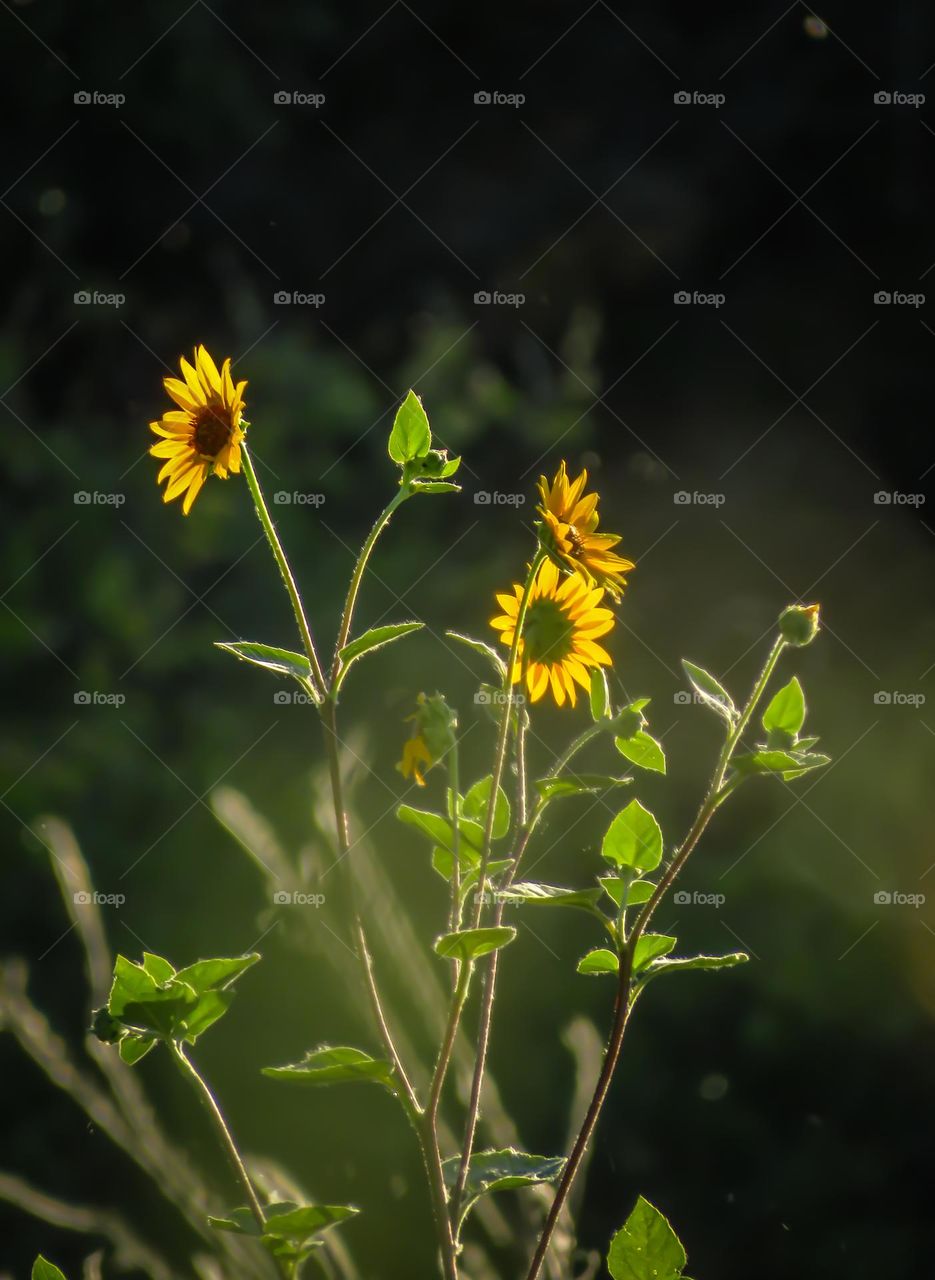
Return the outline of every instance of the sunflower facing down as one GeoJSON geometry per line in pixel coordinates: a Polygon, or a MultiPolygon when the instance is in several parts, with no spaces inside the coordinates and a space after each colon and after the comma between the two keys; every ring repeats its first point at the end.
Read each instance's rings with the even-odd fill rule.
{"type": "Polygon", "coordinates": [[[211,472],[222,478],[240,471],[240,445],[245,436],[241,426],[245,380],[233,385],[229,358],[225,360],[220,372],[203,345],[195,349],[193,366],[183,357],[179,363],[185,381],[169,377],[163,380],[166,391],[178,408],[165,413],[160,421],[150,423],[151,430],[162,439],[149,450],[152,455],[166,460],[157,477],[157,483],[168,482],[162,499],[167,503],[185,493],[181,510],[187,516],[205,480],[211,472]]]}
{"type": "Polygon", "coordinates": [[[568,478],[566,464],[563,460],[550,486],[546,476],[540,477],[539,486],[542,541],[561,568],[582,573],[591,582],[604,586],[614,599],[619,599],[625,582],[624,574],[633,569],[635,564],[610,550],[621,541],[619,535],[596,533],[599,521],[597,510],[598,493],[583,495],[587,479],[586,469],[571,483],[568,478]]]}
{"type": "MultiPolygon", "coordinates": [[[[525,668],[527,687],[531,701],[537,702],[550,688],[556,703],[561,707],[567,699],[574,707],[577,698],[576,683],[586,692],[590,690],[589,669],[610,664],[613,659],[596,640],[613,629],[614,619],[611,610],[599,606],[604,594],[603,588],[592,586],[578,573],[562,576],[552,561],[544,561],[538,572],[530,594],[517,659],[511,675],[512,683],[520,683],[525,668]]],[[[505,612],[491,620],[490,625],[499,632],[502,643],[512,645],[523,588],[514,583],[513,594],[498,593],[496,599],[505,612]]]]}

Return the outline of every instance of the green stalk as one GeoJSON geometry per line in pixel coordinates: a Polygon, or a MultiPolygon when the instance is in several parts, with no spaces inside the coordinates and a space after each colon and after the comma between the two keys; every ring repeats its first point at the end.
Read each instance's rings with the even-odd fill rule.
{"type": "Polygon", "coordinates": [[[281,543],[274,526],[255,471],[250,453],[245,441],[241,445],[242,466],[258,517],[274,557],[291,603],[306,655],[310,663],[311,681],[320,700],[325,696],[327,689],[326,683],[296,583],[281,543]]]}

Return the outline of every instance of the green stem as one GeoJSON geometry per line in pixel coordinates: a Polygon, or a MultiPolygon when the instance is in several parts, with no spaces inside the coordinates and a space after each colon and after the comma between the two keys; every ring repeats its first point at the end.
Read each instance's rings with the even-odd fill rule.
{"type": "Polygon", "coordinates": [[[566,1164],[530,1266],[526,1280],[537,1280],[555,1228],[591,1139],[609,1090],[619,1059],[632,1002],[630,986],[634,951],[638,942],[660,902],[674,882],[698,843],[714,813],[734,788],[734,782],[725,785],[724,778],[734,751],[765,690],[786,642],[780,637],[775,643],[746,704],[724,745],[701,807],[684,841],[638,917],[622,950],[614,1015],[601,1070],[592,1098],[566,1164]]]}
{"type": "Polygon", "coordinates": [[[452,854],[451,901],[449,925],[449,931],[454,932],[459,928],[461,911],[460,833],[458,807],[460,795],[459,749],[456,737],[448,753],[448,813],[452,831],[452,854]]]}
{"type": "Polygon", "coordinates": [[[355,607],[361,583],[372,552],[377,540],[387,525],[394,512],[411,494],[409,488],[404,486],[398,490],[376,520],[361,549],[356,562],[345,601],[331,668],[331,685],[334,686],[340,673],[340,652],[348,642],[355,607]]]}
{"type": "Polygon", "coordinates": [[[170,1040],[169,1045],[174,1059],[198,1092],[215,1127],[238,1180],[243,1188],[248,1204],[261,1233],[266,1226],[266,1217],[225,1118],[210,1088],[187,1055],[182,1045],[170,1040]]]}
{"type": "Polygon", "coordinates": [[[274,557],[291,603],[304,648],[310,664],[311,679],[319,699],[324,698],[327,687],[298,589],[284,550],[274,526],[257,477],[247,445],[244,441],[241,446],[242,465],[258,517],[274,557]]]}

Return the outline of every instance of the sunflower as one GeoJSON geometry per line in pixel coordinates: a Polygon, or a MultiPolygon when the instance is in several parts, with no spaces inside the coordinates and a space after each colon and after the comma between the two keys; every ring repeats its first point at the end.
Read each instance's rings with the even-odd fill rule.
{"type": "Polygon", "coordinates": [[[454,746],[457,723],[457,715],[440,694],[428,695],[419,692],[414,713],[405,719],[413,725],[410,737],[403,746],[402,760],[396,766],[405,778],[413,778],[418,786],[425,786],[424,767],[430,768],[440,761],[454,746]]]}
{"type": "Polygon", "coordinates": [[[581,572],[590,582],[603,586],[614,599],[619,599],[625,582],[624,574],[633,569],[634,564],[610,550],[621,541],[619,535],[596,532],[599,521],[597,507],[599,498],[597,493],[583,494],[588,479],[586,469],[571,483],[568,478],[566,465],[563,460],[550,486],[546,476],[540,476],[539,486],[542,541],[557,564],[564,570],[581,572]]]}
{"type": "Polygon", "coordinates": [[[421,787],[425,787],[424,768],[432,766],[435,762],[423,737],[418,734],[409,738],[404,744],[402,758],[397,767],[404,778],[413,778],[417,785],[421,787]]]}
{"type": "MultiPolygon", "coordinates": [[[[511,675],[512,683],[519,683],[524,676],[531,701],[538,701],[550,688],[556,703],[562,707],[567,697],[573,707],[577,703],[576,683],[587,692],[590,688],[589,669],[611,664],[612,658],[596,640],[613,629],[614,621],[612,611],[599,605],[605,593],[602,587],[589,585],[580,573],[562,576],[553,562],[546,559],[541,566],[531,589],[516,660],[511,675]]],[[[496,598],[504,613],[492,619],[490,625],[499,632],[502,643],[512,646],[523,590],[522,585],[514,584],[513,593],[498,593],[496,598]]]]}
{"type": "Polygon", "coordinates": [[[178,408],[165,413],[160,421],[150,423],[151,430],[162,438],[149,450],[152,455],[166,460],[157,477],[157,482],[168,481],[162,500],[168,502],[184,493],[182,512],[188,514],[207,476],[212,472],[222,478],[240,471],[240,445],[245,435],[241,426],[245,380],[233,385],[229,358],[225,360],[220,372],[204,346],[195,348],[193,366],[184,357],[179,361],[184,381],[169,376],[163,380],[166,391],[178,408]]]}

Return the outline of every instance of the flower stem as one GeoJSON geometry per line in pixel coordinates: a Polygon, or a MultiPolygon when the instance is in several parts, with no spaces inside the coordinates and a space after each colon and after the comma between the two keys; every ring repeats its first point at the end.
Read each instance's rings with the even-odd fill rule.
{"type": "Polygon", "coordinates": [[[731,759],[743,733],[765,690],[786,642],[780,637],[775,643],[745,705],[720,754],[710,783],[699,811],[685,839],[639,915],[621,952],[618,985],[614,1013],[601,1070],[589,1106],[570,1153],[525,1280],[537,1280],[557,1222],[569,1194],[603,1108],[619,1059],[632,1002],[630,986],[634,951],[639,940],[660,902],[679,874],[702,836],[712,816],[726,797],[734,788],[729,782],[725,787],[724,778],[731,759]]]}
{"type": "Polygon", "coordinates": [[[319,699],[324,698],[327,687],[298,589],[280,540],[274,526],[257,477],[247,445],[245,441],[241,445],[242,466],[258,517],[274,557],[291,603],[304,648],[310,664],[311,679],[319,699]]]}
{"type": "Polygon", "coordinates": [[[238,1180],[243,1188],[250,1209],[262,1233],[266,1223],[265,1214],[223,1114],[210,1088],[186,1053],[182,1045],[170,1040],[169,1046],[173,1056],[182,1071],[195,1086],[212,1120],[238,1180]]]}

